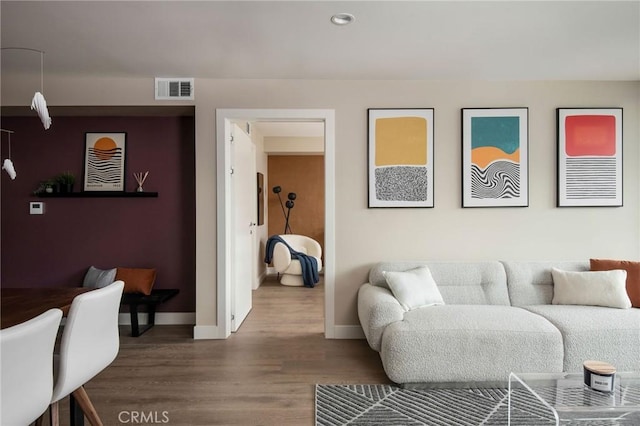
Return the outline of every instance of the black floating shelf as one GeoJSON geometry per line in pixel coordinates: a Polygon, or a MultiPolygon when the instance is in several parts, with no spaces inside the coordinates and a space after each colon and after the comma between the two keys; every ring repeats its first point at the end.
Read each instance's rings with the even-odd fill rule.
{"type": "Polygon", "coordinates": [[[118,198],[116,197],[125,198],[158,198],[158,192],[135,192],[113,191],[89,191],[85,192],[55,193],[44,193],[36,195],[41,198],[118,198]]]}

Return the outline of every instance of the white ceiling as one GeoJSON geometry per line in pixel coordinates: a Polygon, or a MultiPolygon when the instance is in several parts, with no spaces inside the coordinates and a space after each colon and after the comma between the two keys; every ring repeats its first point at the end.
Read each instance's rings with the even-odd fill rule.
{"type": "MultiPolygon", "coordinates": [[[[640,0],[618,2],[612,1],[446,1],[362,1],[340,2],[318,1],[163,1],[94,1],[72,2],[48,1],[0,1],[2,47],[28,47],[45,51],[45,74],[69,74],[152,77],[157,76],[211,78],[322,79],[405,79],[544,80],[548,79],[597,80],[640,80],[640,0]],[[350,11],[357,19],[349,26],[339,27],[330,23],[331,14],[350,11]]],[[[2,52],[2,72],[40,72],[39,56],[32,53],[6,50],[2,52]]]]}

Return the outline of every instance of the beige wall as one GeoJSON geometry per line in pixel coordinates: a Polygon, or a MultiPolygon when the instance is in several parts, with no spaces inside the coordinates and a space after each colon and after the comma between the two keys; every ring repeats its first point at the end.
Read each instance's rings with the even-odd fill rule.
{"type": "Polygon", "coordinates": [[[324,151],[324,137],[264,137],[264,143],[265,151],[272,155],[284,154],[282,155],[291,154],[295,155],[304,154],[317,154],[321,155],[324,151]]]}
{"type": "MultiPolygon", "coordinates": [[[[336,242],[335,325],[354,325],[358,322],[355,307],[357,289],[366,280],[369,267],[379,260],[408,259],[546,259],[586,260],[590,257],[638,259],[640,254],[639,196],[640,82],[521,82],[392,81],[208,80],[196,79],[196,98],[197,323],[202,326],[215,325],[216,231],[215,108],[315,108],[336,109],[336,242]],[[461,209],[460,107],[516,107],[529,107],[529,208],[461,209]],[[367,209],[367,108],[435,107],[435,209],[367,209]],[[610,106],[624,107],[624,208],[556,208],[556,137],[555,108],[610,106]]],[[[119,79],[61,78],[45,76],[45,95],[50,105],[150,105],[165,104],[153,100],[153,79],[119,79]]],[[[2,105],[29,105],[33,92],[33,78],[25,78],[23,87],[19,77],[2,74],[2,105]]]]}
{"type": "Polygon", "coordinates": [[[264,151],[264,137],[257,131],[252,129],[251,138],[256,146],[256,171],[263,174],[263,190],[264,202],[263,211],[264,223],[256,227],[256,243],[258,246],[257,268],[256,269],[257,276],[255,281],[256,285],[254,289],[257,288],[266,275],[267,265],[263,262],[266,243],[268,236],[268,232],[269,214],[267,206],[268,192],[268,158],[264,151]]]}

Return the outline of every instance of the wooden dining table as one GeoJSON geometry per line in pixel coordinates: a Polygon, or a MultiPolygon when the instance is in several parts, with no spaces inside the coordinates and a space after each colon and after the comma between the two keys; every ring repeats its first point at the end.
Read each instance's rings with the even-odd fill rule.
{"type": "Polygon", "coordinates": [[[10,327],[31,319],[52,308],[60,308],[63,312],[63,316],[67,315],[73,300],[76,296],[91,290],[91,288],[75,287],[51,287],[47,288],[0,288],[0,328],[2,329],[10,327]]]}

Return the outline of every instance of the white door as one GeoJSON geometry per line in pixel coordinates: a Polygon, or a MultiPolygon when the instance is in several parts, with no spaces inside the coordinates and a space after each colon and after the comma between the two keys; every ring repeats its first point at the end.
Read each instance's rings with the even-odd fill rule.
{"type": "Polygon", "coordinates": [[[254,284],[256,263],[254,251],[254,237],[257,218],[256,179],[256,170],[255,147],[250,138],[241,128],[234,124],[232,125],[231,162],[233,172],[231,176],[231,197],[232,207],[231,211],[234,231],[231,235],[232,245],[232,256],[231,263],[232,267],[231,320],[231,331],[236,332],[252,308],[252,289],[254,284]]]}

